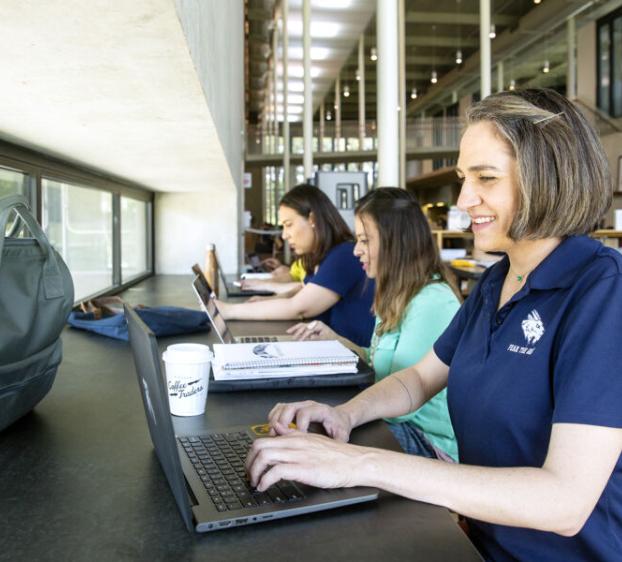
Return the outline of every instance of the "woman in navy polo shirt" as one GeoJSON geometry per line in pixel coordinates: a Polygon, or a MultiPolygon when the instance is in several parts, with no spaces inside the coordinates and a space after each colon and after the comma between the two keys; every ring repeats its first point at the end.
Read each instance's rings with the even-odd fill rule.
{"type": "Polygon", "coordinates": [[[457,171],[463,183],[458,205],[471,215],[476,248],[506,252],[506,257],[486,273],[433,349],[417,365],[395,373],[337,408],[310,402],[276,406],[270,414],[271,425],[282,437],[256,441],[248,458],[251,481],[262,490],[283,477],[325,487],[371,485],[411,498],[447,507],[468,517],[471,538],[487,560],[587,561],[622,559],[622,349],[622,255],[587,237],[611,203],[611,185],[606,158],[596,133],[572,104],[552,90],[524,90],[491,95],[470,109],[467,128],[462,139],[457,171]],[[405,414],[419,407],[447,385],[449,409],[458,444],[461,465],[344,444],[353,428],[372,419],[405,414]],[[303,434],[311,420],[322,422],[333,439],[313,434],[303,434]],[[295,418],[299,431],[286,427],[295,418]]]}
{"type": "Polygon", "coordinates": [[[366,276],[353,252],[354,246],[353,236],[340,214],[327,196],[319,188],[301,183],[283,196],[279,205],[279,221],[283,227],[282,237],[301,260],[306,275],[303,288],[293,296],[238,304],[218,302],[218,306],[225,319],[252,320],[299,320],[305,318],[317,318],[323,321],[339,334],[362,346],[369,346],[374,324],[374,318],[371,312],[374,292],[374,283],[366,280],[366,276]]]}

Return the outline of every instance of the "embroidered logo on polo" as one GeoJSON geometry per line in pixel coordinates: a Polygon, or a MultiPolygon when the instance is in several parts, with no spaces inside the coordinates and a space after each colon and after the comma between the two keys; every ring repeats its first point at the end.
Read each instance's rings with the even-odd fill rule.
{"type": "Polygon", "coordinates": [[[523,332],[524,337],[528,345],[526,346],[521,346],[514,344],[509,344],[507,351],[520,354],[531,355],[535,350],[535,344],[541,339],[545,332],[544,324],[537,310],[533,309],[521,323],[521,327],[523,332]]]}
{"type": "Polygon", "coordinates": [[[544,325],[538,312],[534,309],[529,314],[526,319],[522,321],[521,326],[523,330],[524,336],[528,344],[533,345],[541,338],[544,333],[544,325]]]}

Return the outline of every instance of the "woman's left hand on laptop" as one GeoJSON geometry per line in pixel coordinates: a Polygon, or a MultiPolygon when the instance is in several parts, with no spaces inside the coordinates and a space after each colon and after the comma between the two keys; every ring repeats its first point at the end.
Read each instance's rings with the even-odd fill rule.
{"type": "Polygon", "coordinates": [[[290,429],[285,425],[277,424],[278,437],[256,439],[249,451],[246,464],[251,484],[262,492],[282,479],[291,480],[316,487],[329,488],[352,487],[363,483],[365,467],[369,465],[364,459],[377,451],[373,449],[344,443],[322,435],[305,433],[290,429]]]}

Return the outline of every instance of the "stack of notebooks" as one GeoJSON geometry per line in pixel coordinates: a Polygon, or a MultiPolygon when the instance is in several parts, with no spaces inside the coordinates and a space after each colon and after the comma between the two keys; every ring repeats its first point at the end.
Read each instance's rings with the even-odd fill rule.
{"type": "Polygon", "coordinates": [[[291,341],[263,343],[227,344],[214,344],[213,376],[215,380],[233,380],[256,379],[275,377],[288,377],[356,373],[357,369],[358,356],[336,340],[306,342],[291,341]]]}

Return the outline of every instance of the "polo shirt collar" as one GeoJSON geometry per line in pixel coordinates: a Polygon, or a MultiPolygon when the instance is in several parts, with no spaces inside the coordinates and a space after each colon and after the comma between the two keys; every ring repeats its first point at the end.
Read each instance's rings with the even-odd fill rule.
{"type": "Polygon", "coordinates": [[[578,274],[593,258],[601,246],[600,242],[585,236],[571,236],[564,239],[531,274],[527,279],[530,288],[539,289],[569,288],[573,284],[578,274]]]}
{"type": "MultiPolygon", "coordinates": [[[[562,241],[531,273],[528,277],[525,286],[516,296],[532,289],[538,289],[543,290],[570,287],[578,274],[597,252],[601,245],[598,241],[592,239],[587,236],[569,236],[562,241]]],[[[501,283],[509,268],[509,258],[505,256],[490,273],[485,284],[491,286],[501,283]]]]}

